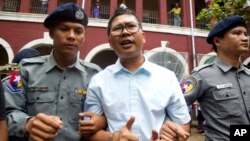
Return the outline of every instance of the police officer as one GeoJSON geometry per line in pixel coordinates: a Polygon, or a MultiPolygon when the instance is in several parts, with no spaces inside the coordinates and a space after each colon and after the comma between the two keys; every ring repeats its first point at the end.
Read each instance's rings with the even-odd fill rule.
{"type": "Polygon", "coordinates": [[[243,65],[240,58],[249,51],[249,43],[247,35],[246,24],[242,17],[235,15],[227,18],[217,23],[210,32],[207,38],[207,42],[212,45],[214,50],[217,54],[217,56],[214,63],[195,68],[187,79],[182,83],[182,87],[187,104],[189,105],[197,100],[200,103],[201,109],[206,120],[205,130],[206,141],[229,141],[230,133],[230,125],[241,124],[250,124],[250,86],[250,70],[243,65]]]}
{"type": "Polygon", "coordinates": [[[105,118],[91,113],[82,113],[87,87],[92,76],[97,73],[100,69],[97,65],[85,62],[79,58],[78,54],[81,46],[85,43],[85,31],[88,21],[85,11],[80,7],[72,3],[67,3],[56,8],[44,21],[44,26],[49,29],[50,36],[53,40],[54,48],[50,55],[29,59],[23,59],[20,63],[20,73],[23,84],[23,90],[21,94],[19,94],[20,105],[16,106],[12,101],[8,101],[10,106],[6,108],[7,112],[9,133],[12,136],[25,137],[33,140],[46,141],[44,140],[67,141],[77,141],[81,140],[81,136],[86,135],[86,133],[92,133],[106,126],[105,118]],[[88,121],[83,121],[81,116],[86,116],[90,117],[88,121]],[[81,133],[79,130],[81,127],[81,133]]]}

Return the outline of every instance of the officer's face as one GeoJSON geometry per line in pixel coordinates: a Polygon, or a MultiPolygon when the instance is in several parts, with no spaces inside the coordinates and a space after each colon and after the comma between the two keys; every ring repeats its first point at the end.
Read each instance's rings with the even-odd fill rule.
{"type": "Polygon", "coordinates": [[[247,36],[247,32],[246,28],[242,26],[238,26],[238,27],[233,28],[226,32],[225,33],[223,37],[215,37],[214,41],[217,47],[218,51],[218,55],[222,54],[223,55],[225,56],[236,57],[236,58],[242,55],[243,54],[247,53],[249,50],[249,41],[247,36]]]}
{"type": "Polygon", "coordinates": [[[142,55],[142,50],[144,42],[145,42],[144,33],[141,29],[136,18],[132,15],[124,15],[126,14],[118,16],[113,20],[113,21],[111,25],[110,35],[109,36],[109,40],[110,46],[114,49],[115,53],[119,56],[121,60],[124,59],[130,59],[142,55]]]}
{"type": "Polygon", "coordinates": [[[59,55],[68,56],[76,56],[81,47],[85,41],[85,28],[82,24],[71,22],[61,22],[57,24],[56,24],[55,28],[51,29],[50,34],[54,41],[55,54],[59,55]]]}

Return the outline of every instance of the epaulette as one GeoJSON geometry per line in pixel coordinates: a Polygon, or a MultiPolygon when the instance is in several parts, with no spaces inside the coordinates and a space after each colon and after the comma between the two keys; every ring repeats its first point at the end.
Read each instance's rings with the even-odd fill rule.
{"type": "Polygon", "coordinates": [[[249,69],[250,69],[250,66],[245,64],[243,64],[244,66],[245,67],[249,69]]]}
{"type": "Polygon", "coordinates": [[[214,63],[208,63],[210,64],[206,64],[198,66],[193,69],[193,71],[199,71],[208,67],[212,66],[214,63]]]}
{"type": "Polygon", "coordinates": [[[102,70],[99,66],[93,63],[90,63],[83,60],[80,60],[80,64],[83,64],[81,65],[88,67],[86,68],[91,68],[97,70],[98,71],[102,70]]]}
{"type": "Polygon", "coordinates": [[[44,56],[40,56],[32,58],[28,58],[22,59],[20,63],[22,66],[27,64],[31,64],[42,63],[47,62],[48,58],[48,55],[44,56]]]}
{"type": "Polygon", "coordinates": [[[6,82],[5,81],[10,79],[10,76],[7,76],[2,79],[1,80],[2,83],[6,82]]]}

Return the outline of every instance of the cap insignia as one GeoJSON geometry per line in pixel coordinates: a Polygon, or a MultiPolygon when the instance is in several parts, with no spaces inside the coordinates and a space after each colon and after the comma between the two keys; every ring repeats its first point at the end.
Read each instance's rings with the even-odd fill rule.
{"type": "Polygon", "coordinates": [[[76,19],[81,20],[85,19],[84,18],[84,13],[79,9],[80,10],[76,11],[75,15],[76,19]]]}

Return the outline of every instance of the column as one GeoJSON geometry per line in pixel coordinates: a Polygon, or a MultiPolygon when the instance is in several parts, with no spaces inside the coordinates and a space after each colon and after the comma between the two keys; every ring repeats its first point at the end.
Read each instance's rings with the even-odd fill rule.
{"type": "Polygon", "coordinates": [[[47,13],[51,13],[58,5],[57,6],[58,1],[56,0],[49,0],[48,3],[48,9],[47,13]]]}
{"type": "Polygon", "coordinates": [[[158,0],[159,8],[159,12],[160,16],[159,14],[160,20],[160,24],[167,24],[167,7],[166,0],[158,0]]]}
{"type": "Polygon", "coordinates": [[[110,12],[109,12],[111,17],[111,14],[112,16],[117,7],[117,1],[119,0],[110,0],[110,12]]]}
{"type": "Polygon", "coordinates": [[[90,4],[92,4],[92,0],[86,0],[85,3],[84,9],[88,17],[92,17],[91,14],[91,9],[92,5],[90,4]]]}
{"type": "Polygon", "coordinates": [[[135,13],[142,22],[143,19],[143,0],[136,0],[135,7],[135,13]]]}
{"type": "MultiPolygon", "coordinates": [[[[80,7],[82,5],[82,1],[84,0],[76,0],[76,2],[80,7]]],[[[83,8],[84,8],[84,7],[83,6],[83,8]]]]}
{"type": "Polygon", "coordinates": [[[21,0],[20,3],[20,7],[19,12],[25,13],[29,13],[29,11],[31,0],[21,0]]]}
{"type": "MultiPolygon", "coordinates": [[[[189,0],[181,0],[180,7],[181,5],[182,11],[182,22],[184,27],[191,27],[190,20],[191,15],[190,14],[190,5],[189,0]]],[[[193,22],[194,28],[196,24],[195,15],[195,9],[194,0],[191,0],[192,4],[192,8],[193,22]]]]}

